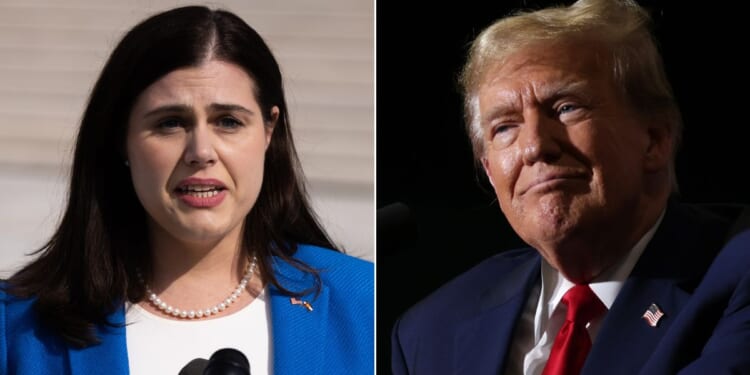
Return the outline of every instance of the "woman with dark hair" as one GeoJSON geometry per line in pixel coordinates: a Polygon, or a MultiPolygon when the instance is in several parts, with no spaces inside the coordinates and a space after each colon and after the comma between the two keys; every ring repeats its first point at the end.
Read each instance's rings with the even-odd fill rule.
{"type": "Polygon", "coordinates": [[[360,374],[373,372],[373,264],[338,252],[310,208],[290,130],[281,74],[276,60],[262,38],[240,18],[228,12],[200,7],[184,7],[158,14],[134,27],[115,48],[92,92],[76,141],[67,206],[57,231],[33,261],[3,283],[0,292],[0,374],[77,374],[176,373],[194,358],[206,358],[222,347],[237,348],[249,358],[253,374],[322,373],[360,374]]]}

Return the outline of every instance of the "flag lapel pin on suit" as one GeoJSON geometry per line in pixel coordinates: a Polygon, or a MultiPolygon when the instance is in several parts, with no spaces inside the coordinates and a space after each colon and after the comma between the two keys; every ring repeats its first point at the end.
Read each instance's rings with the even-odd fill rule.
{"type": "Polygon", "coordinates": [[[644,313],[642,317],[647,323],[650,327],[656,327],[661,319],[664,315],[664,312],[659,308],[660,307],[653,302],[644,313]]]}
{"type": "Polygon", "coordinates": [[[312,306],[309,302],[292,297],[290,300],[291,304],[296,305],[301,305],[305,308],[310,312],[314,311],[312,306]]]}

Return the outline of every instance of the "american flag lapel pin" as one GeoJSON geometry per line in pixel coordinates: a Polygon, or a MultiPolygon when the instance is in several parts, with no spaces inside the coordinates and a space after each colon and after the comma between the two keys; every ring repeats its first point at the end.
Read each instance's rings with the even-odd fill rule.
{"type": "Polygon", "coordinates": [[[290,300],[291,304],[296,305],[301,305],[305,308],[310,312],[314,311],[312,306],[309,302],[302,300],[300,300],[294,297],[293,296],[290,300]]]}
{"type": "Polygon", "coordinates": [[[664,312],[659,308],[660,307],[653,302],[644,313],[642,317],[647,323],[650,327],[656,327],[661,319],[664,315],[664,312]]]}

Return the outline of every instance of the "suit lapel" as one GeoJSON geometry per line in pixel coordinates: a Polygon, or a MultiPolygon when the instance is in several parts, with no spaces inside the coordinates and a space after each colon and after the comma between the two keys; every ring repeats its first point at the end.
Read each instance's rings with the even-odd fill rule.
{"type": "Polygon", "coordinates": [[[108,317],[108,321],[120,325],[116,327],[97,327],[97,334],[101,341],[100,345],[96,345],[83,349],[76,349],[68,347],[68,352],[71,374],[76,375],[108,374],[115,375],[125,375],[129,373],[127,350],[127,346],[124,322],[125,322],[124,307],[118,309],[108,317]]]}
{"type": "Polygon", "coordinates": [[[659,228],[623,286],[605,319],[581,374],[636,374],[648,359],[676,317],[686,304],[722,242],[726,228],[720,222],[690,211],[675,204],[670,204],[659,228]],[[657,327],[651,327],[642,317],[645,311],[654,302],[665,314],[659,321],[657,327]],[[619,364],[613,368],[612,363],[619,364]]]}
{"type": "MultiPolygon", "coordinates": [[[[290,297],[281,293],[277,288],[269,287],[271,310],[273,362],[274,374],[278,375],[308,373],[314,374],[322,371],[324,356],[323,344],[326,338],[327,330],[324,325],[328,318],[329,300],[329,291],[326,285],[322,285],[320,293],[316,298],[314,293],[309,293],[297,299],[294,303],[290,297]],[[302,302],[307,302],[312,309],[310,312],[302,302]],[[287,353],[283,358],[279,353],[287,353]]],[[[283,261],[277,259],[274,268],[281,284],[293,291],[299,291],[308,289],[314,286],[312,278],[283,261]]]]}
{"type": "Polygon", "coordinates": [[[671,280],[666,280],[635,278],[627,281],[608,314],[592,348],[582,374],[600,374],[604,371],[609,374],[636,374],[648,358],[673,321],[673,317],[681,310],[691,294],[682,290],[671,280]],[[642,317],[645,311],[654,302],[666,314],[659,321],[656,327],[651,327],[642,317]],[[618,363],[617,367],[612,367],[612,363],[618,363]]]}
{"type": "Polygon", "coordinates": [[[533,256],[514,266],[508,271],[510,275],[502,278],[502,282],[492,285],[480,295],[477,312],[458,326],[454,345],[454,349],[457,354],[453,374],[494,374],[501,373],[506,366],[510,343],[514,333],[514,329],[526,303],[529,293],[539,278],[540,268],[540,258],[536,252],[533,256]]]}

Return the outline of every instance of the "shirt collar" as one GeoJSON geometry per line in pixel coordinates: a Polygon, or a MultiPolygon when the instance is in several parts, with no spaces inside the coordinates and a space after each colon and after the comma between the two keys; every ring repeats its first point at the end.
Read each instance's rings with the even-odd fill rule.
{"type": "MultiPolygon", "coordinates": [[[[593,280],[589,285],[593,291],[608,309],[612,306],[616,297],[630,273],[660,224],[664,216],[664,209],[655,223],[641,238],[628,253],[623,260],[617,263],[593,280]]],[[[575,284],[566,279],[542,257],[541,268],[541,296],[538,307],[542,309],[542,316],[548,319],[556,309],[563,296],[575,284]]]]}

